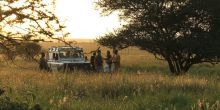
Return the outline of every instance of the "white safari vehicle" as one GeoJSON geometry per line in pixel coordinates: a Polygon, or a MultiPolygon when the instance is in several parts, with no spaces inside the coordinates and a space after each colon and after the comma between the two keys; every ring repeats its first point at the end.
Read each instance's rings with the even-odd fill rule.
{"type": "Polygon", "coordinates": [[[52,72],[56,72],[59,71],[63,72],[70,71],[75,71],[80,69],[85,70],[89,70],[90,68],[90,62],[87,61],[84,56],[83,49],[79,47],[73,46],[75,47],[65,46],[61,46],[59,47],[53,47],[49,48],[48,53],[48,65],[52,72]]]}

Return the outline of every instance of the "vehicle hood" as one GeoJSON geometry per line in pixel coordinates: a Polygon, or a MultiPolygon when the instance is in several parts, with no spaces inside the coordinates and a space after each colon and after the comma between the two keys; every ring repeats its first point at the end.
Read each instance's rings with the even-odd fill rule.
{"type": "Polygon", "coordinates": [[[82,58],[61,58],[61,59],[56,62],[69,63],[88,63],[82,58]]]}

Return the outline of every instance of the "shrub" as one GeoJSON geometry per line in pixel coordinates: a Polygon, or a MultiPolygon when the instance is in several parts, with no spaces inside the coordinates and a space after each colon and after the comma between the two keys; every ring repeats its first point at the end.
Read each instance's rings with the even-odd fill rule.
{"type": "MultiPolygon", "coordinates": [[[[8,97],[0,97],[0,110],[42,110],[39,104],[37,104],[32,107],[31,107],[26,103],[13,101],[8,97]]],[[[0,96],[4,94],[5,91],[2,89],[0,89],[0,96]]]]}
{"type": "Polygon", "coordinates": [[[17,54],[24,58],[24,59],[29,60],[33,60],[36,56],[40,54],[41,50],[41,46],[40,45],[36,43],[28,42],[29,43],[25,43],[17,47],[16,50],[17,54]]]}

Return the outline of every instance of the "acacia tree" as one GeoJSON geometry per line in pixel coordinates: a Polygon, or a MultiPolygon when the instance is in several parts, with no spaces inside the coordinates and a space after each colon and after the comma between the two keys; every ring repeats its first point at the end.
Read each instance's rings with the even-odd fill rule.
{"type": "Polygon", "coordinates": [[[13,54],[16,46],[28,41],[29,40],[35,38],[44,37],[61,40],[59,39],[62,39],[57,37],[58,33],[60,36],[65,37],[69,34],[64,32],[64,30],[65,26],[60,22],[58,18],[55,14],[55,1],[57,0],[1,0],[0,3],[0,45],[1,53],[4,52],[8,54],[13,54]]]}
{"type": "Polygon", "coordinates": [[[26,60],[32,61],[30,60],[36,60],[36,57],[41,53],[42,49],[42,46],[41,48],[40,44],[33,42],[26,42],[28,43],[23,43],[20,45],[16,47],[16,50],[17,54],[26,60]]]}
{"type": "Polygon", "coordinates": [[[169,66],[171,72],[177,75],[187,72],[192,65],[204,62],[216,62],[217,57],[220,55],[220,33],[219,29],[220,24],[217,18],[220,14],[219,10],[220,0],[154,0],[100,0],[96,3],[99,10],[100,8],[103,15],[107,15],[115,11],[119,12],[120,19],[127,22],[127,25],[125,25],[120,29],[116,32],[107,34],[97,40],[100,44],[105,46],[112,47],[112,44],[117,44],[117,47],[124,48],[130,46],[136,46],[142,49],[154,54],[157,58],[161,59],[166,60],[169,66]]]}

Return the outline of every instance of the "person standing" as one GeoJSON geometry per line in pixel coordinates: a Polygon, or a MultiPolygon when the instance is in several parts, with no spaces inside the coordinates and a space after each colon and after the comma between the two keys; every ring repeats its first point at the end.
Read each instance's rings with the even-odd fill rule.
{"type": "Polygon", "coordinates": [[[45,58],[45,53],[43,52],[42,51],[41,56],[39,63],[39,68],[40,70],[44,70],[49,71],[49,66],[48,68],[47,60],[45,58]]]}
{"type": "Polygon", "coordinates": [[[112,58],[113,68],[113,72],[118,72],[120,67],[120,55],[118,54],[118,50],[114,50],[114,53],[112,58]]]}
{"type": "Polygon", "coordinates": [[[95,62],[96,52],[94,52],[92,56],[90,58],[90,62],[92,70],[96,71],[94,70],[96,70],[95,66],[95,62]]]}
{"type": "Polygon", "coordinates": [[[101,54],[101,50],[98,50],[97,54],[98,54],[95,58],[95,63],[94,61],[95,65],[97,72],[103,72],[103,59],[101,54]]]}
{"type": "Polygon", "coordinates": [[[112,57],[110,51],[108,49],[105,61],[106,63],[105,71],[107,72],[111,72],[112,64],[112,57]]]}

